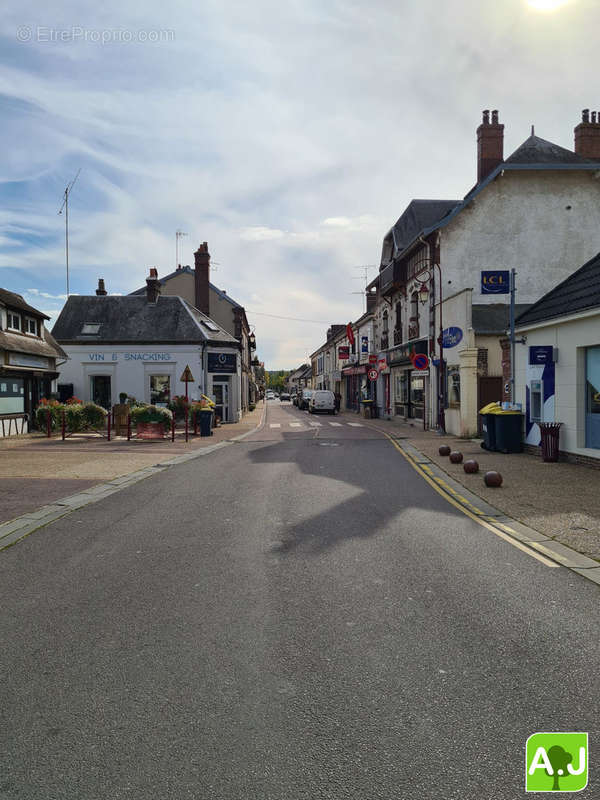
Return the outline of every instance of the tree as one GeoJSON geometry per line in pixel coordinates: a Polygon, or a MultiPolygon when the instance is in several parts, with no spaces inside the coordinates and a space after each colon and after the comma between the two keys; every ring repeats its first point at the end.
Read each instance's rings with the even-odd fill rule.
{"type": "MultiPolygon", "coordinates": [[[[553,783],[552,790],[560,790],[559,783],[559,778],[567,773],[567,766],[572,760],[573,756],[558,745],[554,745],[548,749],[547,753],[548,759],[552,767],[553,773],[553,783]]],[[[546,772],[549,776],[551,774],[546,768],[546,772]]]]}

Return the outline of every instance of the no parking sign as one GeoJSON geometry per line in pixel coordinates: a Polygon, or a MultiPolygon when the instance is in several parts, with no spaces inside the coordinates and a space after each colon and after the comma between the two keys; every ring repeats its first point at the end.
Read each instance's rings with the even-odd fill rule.
{"type": "Polygon", "coordinates": [[[417,370],[424,370],[428,369],[429,365],[429,359],[427,355],[423,354],[416,354],[411,357],[413,367],[417,370]]]}
{"type": "Polygon", "coordinates": [[[370,369],[368,372],[368,377],[370,381],[373,381],[377,380],[378,376],[378,370],[376,369],[370,369]]]}

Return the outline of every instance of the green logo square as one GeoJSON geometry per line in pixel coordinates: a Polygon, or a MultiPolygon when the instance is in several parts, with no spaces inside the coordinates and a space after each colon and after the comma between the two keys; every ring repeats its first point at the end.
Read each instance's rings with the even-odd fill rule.
{"type": "Polygon", "coordinates": [[[586,788],[588,781],[588,734],[580,732],[539,732],[531,735],[526,742],[526,792],[547,792],[551,791],[576,792],[586,788]]]}

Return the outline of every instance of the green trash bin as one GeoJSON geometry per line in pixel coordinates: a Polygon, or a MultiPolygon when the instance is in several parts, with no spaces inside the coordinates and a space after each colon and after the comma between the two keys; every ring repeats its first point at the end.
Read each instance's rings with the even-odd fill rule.
{"type": "Polygon", "coordinates": [[[494,402],[487,405],[478,412],[482,418],[482,426],[483,440],[480,445],[484,449],[492,451],[496,451],[496,439],[495,416],[502,409],[499,403],[494,402]]]}
{"type": "Polygon", "coordinates": [[[495,449],[500,452],[507,453],[519,453],[523,451],[523,413],[517,410],[503,410],[493,415],[493,422],[495,429],[495,449]]]}

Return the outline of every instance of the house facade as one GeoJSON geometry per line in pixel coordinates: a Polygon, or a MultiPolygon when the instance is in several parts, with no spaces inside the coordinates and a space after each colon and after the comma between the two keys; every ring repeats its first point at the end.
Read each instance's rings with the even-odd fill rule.
{"type": "Polygon", "coordinates": [[[515,371],[516,400],[521,403],[525,416],[525,442],[532,447],[539,446],[541,441],[540,422],[561,422],[560,450],[563,457],[600,465],[600,252],[568,278],[550,291],[516,320],[515,371]]]}
{"type": "Polygon", "coordinates": [[[48,398],[55,391],[61,365],[68,357],[51,334],[46,330],[45,323],[49,318],[40,311],[26,303],[22,296],[4,289],[0,289],[0,436],[27,432],[34,416],[34,412],[42,397],[48,398]]]}
{"type": "Polygon", "coordinates": [[[211,397],[216,402],[216,412],[224,423],[240,421],[242,413],[241,379],[242,363],[239,341],[180,296],[161,296],[157,269],[151,268],[144,295],[108,295],[101,280],[95,296],[70,296],[53,328],[53,333],[70,360],[61,369],[61,383],[69,385],[69,391],[84,401],[91,400],[108,409],[118,402],[119,394],[124,393],[146,403],[165,405],[176,395],[186,395],[186,384],[181,380],[185,369],[189,365],[194,380],[187,384],[188,398],[199,401],[201,393],[211,397]]]}

